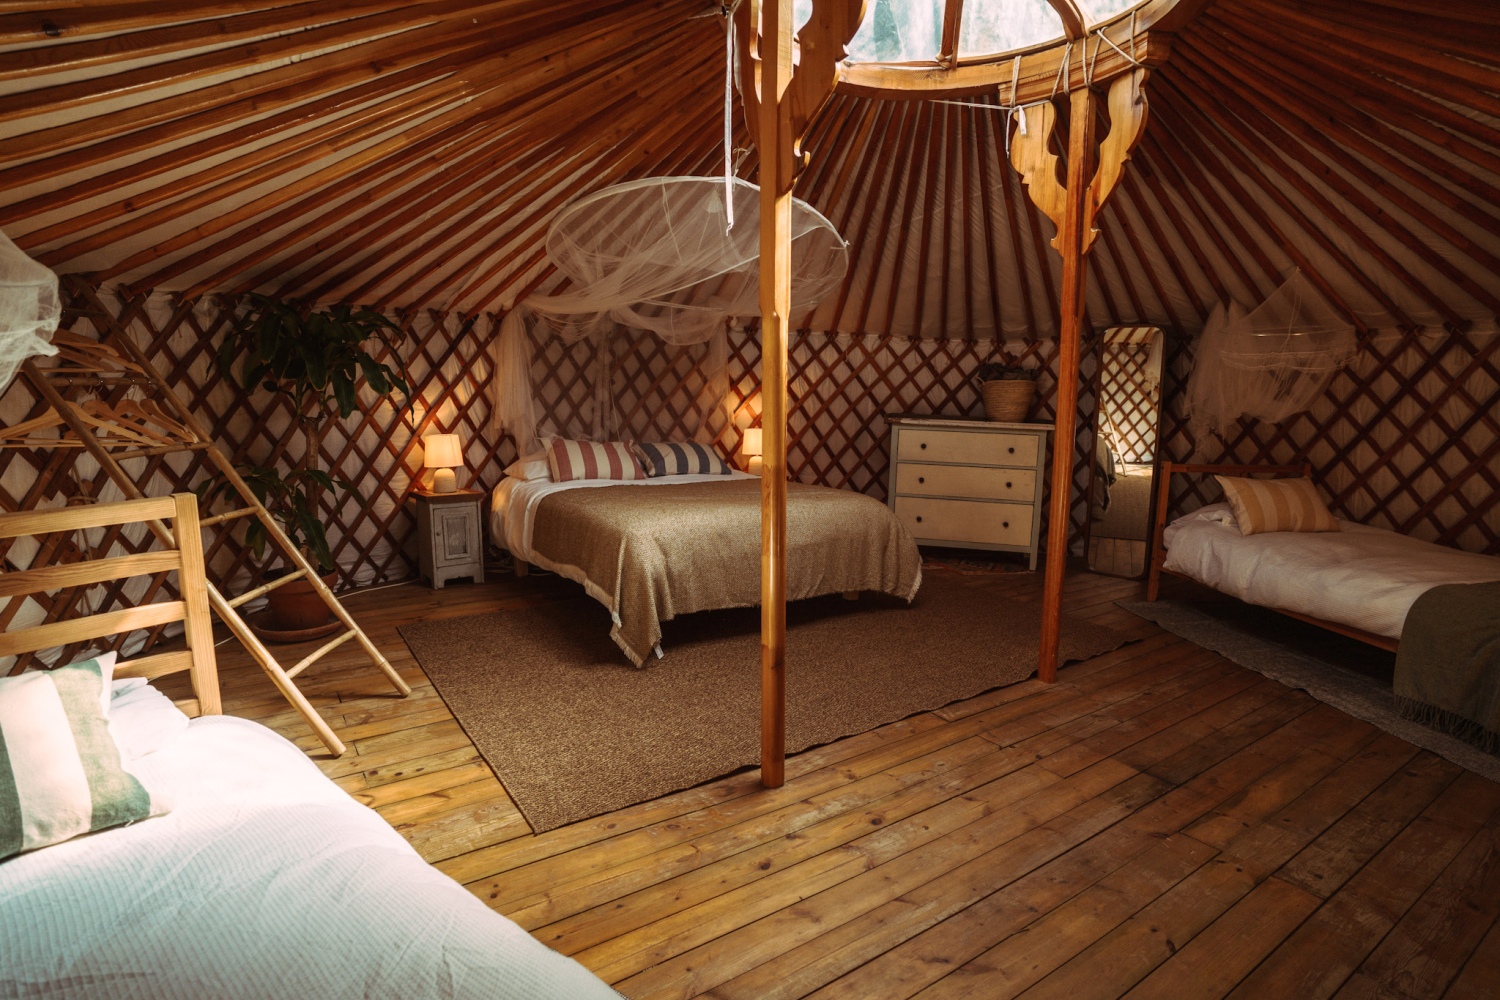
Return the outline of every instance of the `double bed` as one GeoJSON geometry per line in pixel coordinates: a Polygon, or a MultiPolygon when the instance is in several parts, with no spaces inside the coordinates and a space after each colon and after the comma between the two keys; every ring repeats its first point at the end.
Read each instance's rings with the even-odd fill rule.
{"type": "Polygon", "coordinates": [[[1340,521],[1338,532],[1271,532],[1242,536],[1227,504],[1211,504],[1166,524],[1167,494],[1172,474],[1307,475],[1306,467],[1246,467],[1165,463],[1162,470],[1148,598],[1155,601],[1163,574],[1186,577],[1251,604],[1268,607],[1389,650],[1396,650],[1408,613],[1418,597],[1435,587],[1454,584],[1477,584],[1500,580],[1500,558],[1461,551],[1354,522],[1340,521]]]}
{"type": "MultiPolygon", "coordinates": [[[[559,482],[506,477],[493,492],[490,515],[491,538],[508,549],[515,559],[544,568],[578,583],[611,611],[611,636],[632,663],[641,667],[651,656],[661,656],[661,623],[684,613],[760,604],[760,478],[738,472],[727,475],[673,475],[629,481],[588,479],[559,482]]],[[[789,482],[787,500],[787,599],[794,600],[830,594],[878,591],[911,601],[921,584],[921,559],[914,540],[884,503],[852,491],[789,482]]]]}

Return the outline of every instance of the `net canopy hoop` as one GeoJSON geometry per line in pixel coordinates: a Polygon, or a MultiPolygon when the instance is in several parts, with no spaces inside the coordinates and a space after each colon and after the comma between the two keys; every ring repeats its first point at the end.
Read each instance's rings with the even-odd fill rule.
{"type": "Polygon", "coordinates": [[[1358,350],[1355,324],[1332,307],[1299,269],[1251,312],[1234,302],[1216,305],[1193,347],[1194,366],[1187,385],[1189,428],[1201,447],[1211,432],[1224,437],[1243,416],[1275,424],[1308,409],[1321,394],[1335,372],[1354,362],[1358,350]]]}
{"type": "Polygon", "coordinates": [[[57,349],[49,341],[59,324],[61,305],[56,274],[21,251],[4,233],[0,231],[0,392],[8,385],[23,361],[32,356],[49,356],[57,354],[57,349]]]}
{"type": "MultiPolygon", "coordinates": [[[[570,344],[589,338],[594,344],[592,435],[600,439],[614,434],[610,379],[613,334],[622,328],[648,332],[673,345],[709,344],[701,368],[709,381],[708,395],[727,396],[728,328],[759,315],[760,220],[758,186],[742,179],[682,176],[649,178],[613,185],[569,203],[552,221],[544,244],[549,260],[568,281],[567,292],[531,295],[506,314],[492,351],[496,370],[492,430],[510,430],[524,454],[536,447],[537,421],[530,377],[528,322],[570,344]],[[738,221],[727,225],[731,209],[738,221]]],[[[792,199],[792,300],[796,314],[804,316],[842,283],[848,269],[848,247],[831,222],[804,201],[792,199]]]]}

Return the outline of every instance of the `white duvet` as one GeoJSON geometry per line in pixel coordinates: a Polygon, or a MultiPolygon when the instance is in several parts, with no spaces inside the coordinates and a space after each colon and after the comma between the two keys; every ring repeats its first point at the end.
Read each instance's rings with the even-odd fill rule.
{"type": "Polygon", "coordinates": [[[593,1000],[619,997],[579,964],[548,949],[428,864],[374,812],[351,800],[290,743],[258,724],[228,717],[204,717],[179,728],[162,747],[128,765],[148,782],[164,785],[175,807],[166,815],[0,861],[0,997],[179,998],[183,1000],[297,998],[486,998],[593,1000]]]}
{"type": "Polygon", "coordinates": [[[504,547],[517,558],[556,572],[561,570],[544,558],[538,558],[531,545],[534,529],[536,509],[545,497],[564,490],[597,488],[615,486],[654,486],[706,482],[722,482],[738,479],[757,478],[746,473],[733,471],[728,475],[693,474],[656,477],[640,480],[576,480],[560,483],[544,480],[525,481],[511,476],[505,476],[492,493],[490,516],[491,539],[504,547]]]}
{"type": "Polygon", "coordinates": [[[1394,532],[1343,521],[1339,532],[1273,532],[1241,536],[1226,505],[1216,503],[1177,520],[1165,530],[1165,569],[1179,573],[1252,604],[1296,612],[1397,639],[1412,604],[1422,593],[1438,585],[1500,581],[1500,558],[1465,552],[1415,539],[1394,532]]]}

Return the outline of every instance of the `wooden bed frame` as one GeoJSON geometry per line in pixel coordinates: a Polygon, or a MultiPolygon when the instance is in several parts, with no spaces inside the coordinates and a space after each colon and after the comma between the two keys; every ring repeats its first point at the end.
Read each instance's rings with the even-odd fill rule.
{"type": "MultiPolygon", "coordinates": [[[[1164,533],[1168,518],[1171,478],[1173,474],[1247,476],[1258,475],[1311,477],[1311,464],[1279,466],[1251,466],[1175,463],[1170,461],[1161,463],[1153,520],[1150,565],[1148,576],[1147,601],[1158,600],[1162,574],[1171,575],[1183,579],[1193,578],[1164,568],[1166,550],[1164,533]]],[[[1394,653],[1398,647],[1398,640],[1286,609],[1277,607],[1271,610],[1394,653]]]]}
{"type": "Polygon", "coordinates": [[[89,528],[171,520],[178,548],[39,567],[0,575],[0,599],[71,587],[86,586],[136,576],[176,571],[181,599],[137,606],[23,628],[0,635],[0,656],[14,656],[180,621],[184,622],[187,650],[155,654],[122,662],[114,671],[115,678],[154,678],[182,671],[189,671],[195,697],[175,702],[188,715],[222,714],[196,497],[189,493],[166,497],[48,510],[0,514],[0,539],[74,531],[89,528]]]}

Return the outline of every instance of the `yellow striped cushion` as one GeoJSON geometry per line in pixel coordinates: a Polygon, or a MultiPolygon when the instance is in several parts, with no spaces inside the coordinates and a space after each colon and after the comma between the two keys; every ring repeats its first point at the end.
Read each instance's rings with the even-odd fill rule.
{"type": "Polygon", "coordinates": [[[1314,483],[1304,477],[1272,480],[1215,476],[1222,487],[1235,516],[1242,535],[1281,531],[1304,532],[1339,531],[1341,526],[1318,496],[1314,483]]]}

